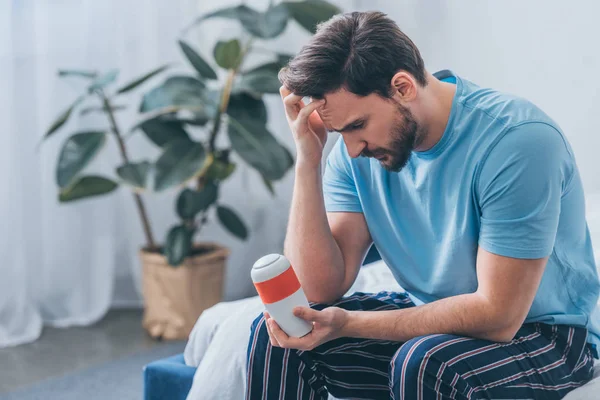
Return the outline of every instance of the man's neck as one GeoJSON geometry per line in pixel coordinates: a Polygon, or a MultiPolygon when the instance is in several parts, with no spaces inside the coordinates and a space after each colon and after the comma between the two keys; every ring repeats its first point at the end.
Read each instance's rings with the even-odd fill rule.
{"type": "Polygon", "coordinates": [[[450,115],[453,101],[457,85],[440,81],[432,75],[428,73],[428,83],[422,100],[424,113],[421,124],[424,136],[422,141],[415,150],[418,151],[427,151],[437,144],[442,137],[446,128],[450,115]]]}

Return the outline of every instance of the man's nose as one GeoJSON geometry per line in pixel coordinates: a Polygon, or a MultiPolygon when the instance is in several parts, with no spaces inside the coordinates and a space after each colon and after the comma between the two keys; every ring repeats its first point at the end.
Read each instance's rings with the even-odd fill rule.
{"type": "Polygon", "coordinates": [[[361,140],[349,140],[345,138],[344,139],[345,143],[350,157],[355,158],[359,157],[366,146],[366,142],[365,142],[361,140]]]}

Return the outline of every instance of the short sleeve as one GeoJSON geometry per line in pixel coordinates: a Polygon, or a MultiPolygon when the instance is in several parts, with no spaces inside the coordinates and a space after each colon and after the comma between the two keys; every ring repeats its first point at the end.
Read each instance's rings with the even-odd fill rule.
{"type": "Polygon", "coordinates": [[[349,157],[345,148],[343,140],[339,137],[333,148],[328,156],[323,177],[323,187],[325,206],[327,212],[362,212],[362,208],[356,188],[355,182],[352,173],[349,157]]]}
{"type": "Polygon", "coordinates": [[[550,125],[540,122],[531,122],[517,126],[506,133],[490,151],[481,168],[479,178],[475,185],[481,214],[479,245],[486,250],[495,254],[514,258],[533,259],[546,257],[552,253],[558,226],[562,197],[573,169],[574,160],[567,143],[560,132],[550,125]]]}

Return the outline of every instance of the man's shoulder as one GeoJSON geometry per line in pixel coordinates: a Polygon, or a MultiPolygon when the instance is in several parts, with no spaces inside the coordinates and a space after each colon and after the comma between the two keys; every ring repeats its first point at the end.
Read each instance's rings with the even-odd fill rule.
{"type": "Polygon", "coordinates": [[[558,129],[558,126],[541,108],[531,101],[523,97],[514,94],[491,88],[481,87],[469,81],[463,79],[464,89],[459,100],[468,116],[470,112],[475,116],[485,115],[487,119],[495,121],[499,128],[508,129],[529,122],[542,122],[554,126],[558,129]]]}

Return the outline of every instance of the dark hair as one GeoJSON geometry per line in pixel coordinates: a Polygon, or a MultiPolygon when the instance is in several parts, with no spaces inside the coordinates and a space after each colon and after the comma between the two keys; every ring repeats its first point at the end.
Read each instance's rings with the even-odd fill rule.
{"type": "Polygon", "coordinates": [[[295,94],[321,99],[327,93],[333,92],[343,87],[347,90],[359,96],[366,96],[374,92],[388,99],[393,93],[390,83],[394,74],[401,70],[408,72],[424,87],[426,82],[424,63],[419,51],[412,41],[399,28],[394,21],[381,12],[354,12],[337,15],[319,25],[316,33],[309,43],[279,72],[279,81],[295,94]]]}

